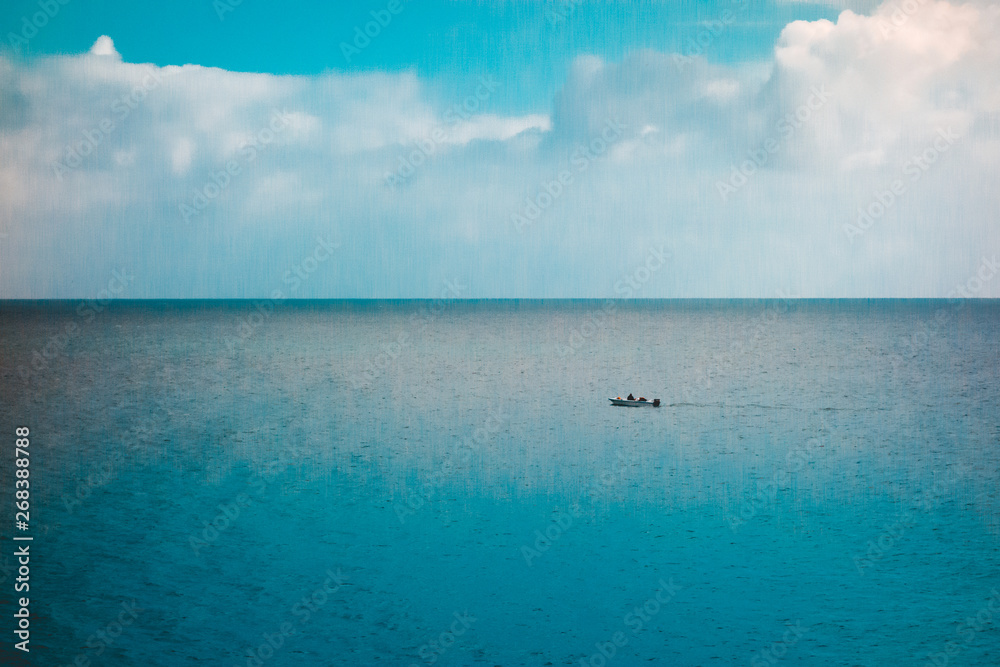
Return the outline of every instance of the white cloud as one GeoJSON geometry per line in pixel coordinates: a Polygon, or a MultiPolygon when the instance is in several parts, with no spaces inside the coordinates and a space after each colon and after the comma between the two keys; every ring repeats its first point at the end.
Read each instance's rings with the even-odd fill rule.
{"type": "Polygon", "coordinates": [[[113,57],[120,60],[122,58],[115,48],[112,39],[107,36],[100,36],[95,42],[90,49],[89,53],[93,55],[113,57]]]}
{"type": "Polygon", "coordinates": [[[465,121],[459,121],[445,133],[447,143],[464,144],[477,140],[504,141],[528,130],[536,130],[544,132],[551,130],[551,121],[548,115],[540,114],[533,114],[516,117],[504,117],[493,114],[482,114],[465,121]]]}
{"type": "Polygon", "coordinates": [[[435,98],[415,72],[302,77],[241,73],[190,65],[165,67],[122,62],[110,39],[100,38],[88,54],[18,63],[0,59],[0,229],[10,234],[0,253],[3,296],[64,296],[106,284],[109,272],[126,261],[144,264],[132,296],[252,296],[269,294],[286,268],[319,233],[335,233],[350,250],[298,296],[428,296],[445,277],[469,281],[478,296],[608,296],[637,246],[665,238],[675,245],[675,265],[649,285],[643,296],[774,296],[778,289],[805,295],[942,295],[997,244],[995,174],[1000,162],[1000,8],[914,0],[881,7],[867,16],[845,10],[836,21],[793,22],[780,34],[771,63],[724,66],[646,50],[613,63],[591,56],[578,58],[549,110],[515,116],[485,111],[451,123],[444,119],[451,100],[435,98]],[[850,242],[842,229],[877,195],[899,178],[908,190],[863,237],[850,242]],[[509,217],[568,168],[574,179],[524,234],[515,232],[509,217]],[[734,195],[723,202],[716,185],[772,140],[777,146],[734,195]],[[915,182],[903,170],[948,128],[959,136],[915,182]],[[440,130],[443,137],[395,188],[385,182],[440,130]],[[179,212],[212,182],[219,192],[191,217],[179,212]],[[625,129],[607,145],[598,140],[610,121],[625,129]]]}

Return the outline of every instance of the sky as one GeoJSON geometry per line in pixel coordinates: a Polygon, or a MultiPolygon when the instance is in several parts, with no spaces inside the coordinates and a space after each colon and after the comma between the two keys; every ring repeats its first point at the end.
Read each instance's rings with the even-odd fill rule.
{"type": "Polygon", "coordinates": [[[278,5],[252,0],[204,0],[165,5],[40,0],[3,3],[0,18],[0,298],[569,298],[1000,297],[997,168],[1000,164],[1000,3],[905,0],[889,2],[679,2],[402,0],[278,5]]]}

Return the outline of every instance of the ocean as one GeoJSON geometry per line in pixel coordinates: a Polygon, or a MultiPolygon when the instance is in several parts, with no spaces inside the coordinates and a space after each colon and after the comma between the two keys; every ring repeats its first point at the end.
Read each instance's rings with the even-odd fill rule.
{"type": "Polygon", "coordinates": [[[1000,302],[975,300],[887,301],[445,301],[0,302],[0,423],[6,439],[0,486],[6,509],[0,576],[3,659],[10,664],[53,665],[617,665],[1000,665],[1000,302]],[[14,524],[15,432],[30,428],[30,527],[21,532],[14,524]],[[15,537],[30,535],[30,593],[16,592],[15,537]],[[30,597],[30,654],[14,649],[20,595],[30,597]],[[632,394],[662,401],[657,409],[612,407],[607,398],[632,394]]]}

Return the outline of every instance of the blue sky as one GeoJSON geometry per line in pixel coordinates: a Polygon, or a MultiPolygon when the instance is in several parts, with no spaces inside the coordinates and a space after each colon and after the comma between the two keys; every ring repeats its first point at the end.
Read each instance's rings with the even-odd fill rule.
{"type": "MultiPolygon", "coordinates": [[[[506,87],[517,92],[494,102],[511,109],[544,109],[565,80],[567,69],[576,56],[591,53],[614,61],[644,47],[668,53],[689,51],[708,21],[716,20],[729,8],[736,17],[704,53],[710,60],[733,62],[767,59],[782,28],[794,19],[836,18],[837,9],[825,4],[749,2],[652,2],[620,3],[585,0],[492,2],[409,0],[394,25],[388,25],[375,46],[348,61],[339,45],[353,41],[354,29],[372,20],[371,12],[385,11],[389,0],[329,3],[301,2],[280,4],[246,0],[235,6],[202,0],[143,6],[128,2],[82,3],[72,0],[29,43],[26,53],[32,56],[85,53],[99,36],[108,34],[128,62],[176,65],[191,63],[242,72],[312,75],[324,72],[411,71],[454,91],[470,77],[489,74],[515,86],[506,87]]],[[[23,18],[40,11],[37,1],[6,2],[2,12],[4,33],[20,33],[23,18]]]]}
{"type": "MultiPolygon", "coordinates": [[[[46,18],[38,2],[5,2],[0,20],[0,298],[94,297],[123,269],[135,275],[122,297],[432,297],[458,283],[467,297],[606,297],[947,296],[979,273],[997,248],[998,79],[1000,22],[996,3],[872,2],[443,2],[412,0],[392,15],[389,1],[282,5],[246,0],[222,14],[209,0],[152,6],[53,0],[46,18]],[[345,57],[343,46],[373,21],[372,11],[386,22],[367,43],[345,57]],[[325,258],[305,274],[300,264],[317,253],[325,258]]],[[[999,296],[1000,278],[979,281],[974,296],[999,296]]]]}

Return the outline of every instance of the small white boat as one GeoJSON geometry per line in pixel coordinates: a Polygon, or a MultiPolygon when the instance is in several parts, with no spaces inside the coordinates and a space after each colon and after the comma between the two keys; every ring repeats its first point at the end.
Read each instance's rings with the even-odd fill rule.
{"type": "Polygon", "coordinates": [[[660,399],[654,399],[653,401],[643,400],[632,400],[617,398],[609,398],[609,400],[613,406],[636,407],[660,407],[660,399]]]}

